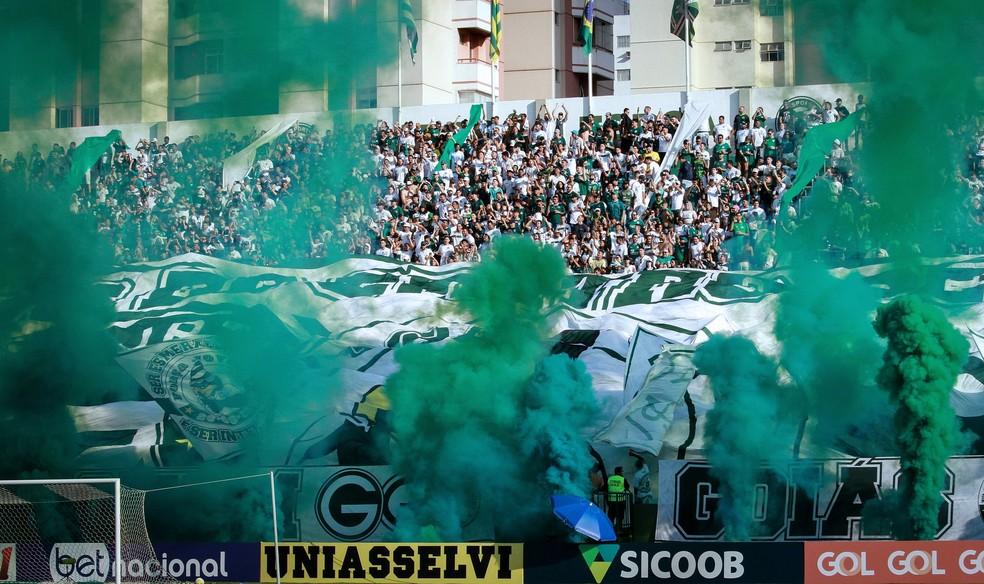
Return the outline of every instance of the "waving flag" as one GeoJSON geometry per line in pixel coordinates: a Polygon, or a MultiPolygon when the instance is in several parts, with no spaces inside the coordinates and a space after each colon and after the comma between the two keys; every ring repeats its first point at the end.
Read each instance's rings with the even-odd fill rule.
{"type": "Polygon", "coordinates": [[[586,0],[583,12],[582,26],[581,35],[584,42],[584,48],[585,54],[590,54],[592,51],[593,29],[593,19],[594,15],[593,0],[586,0]]]}
{"type": "MultiPolygon", "coordinates": [[[[459,264],[431,268],[379,258],[357,258],[309,269],[252,266],[190,254],[127,267],[103,281],[118,313],[110,332],[120,345],[119,363],[144,390],[145,403],[119,402],[72,408],[78,431],[84,435],[84,462],[110,468],[114,462],[168,466],[193,454],[209,461],[233,456],[254,431],[257,412],[227,367],[218,343],[228,322],[258,311],[268,315],[279,335],[297,339],[308,361],[317,362],[325,355],[341,367],[339,389],[328,403],[298,409],[298,420],[285,420],[285,431],[296,432],[299,446],[329,437],[362,436],[386,400],[373,394],[398,367],[393,351],[406,344],[446,342],[470,330],[470,318],[451,311],[453,287],[472,266],[459,264]]],[[[552,353],[566,353],[587,367],[601,410],[595,424],[582,430],[585,438],[597,447],[628,446],[671,459],[703,456],[705,415],[715,404],[705,376],[691,366],[688,351],[718,333],[755,334],[764,352],[778,350],[771,328],[775,301],[789,277],[781,271],[743,272],[665,269],[615,276],[573,275],[578,295],[555,314],[552,353]]],[[[950,397],[956,414],[977,444],[974,453],[984,452],[984,402],[980,390],[984,376],[984,310],[981,303],[984,255],[927,261],[928,280],[944,282],[932,295],[971,342],[968,362],[950,397]]],[[[847,271],[874,283],[891,282],[894,267],[887,263],[847,271]]],[[[304,459],[308,446],[269,451],[271,465],[304,459]]],[[[847,435],[839,451],[853,455],[863,448],[847,435]]],[[[836,454],[814,449],[807,432],[802,450],[815,457],[836,454]]]]}
{"type": "Polygon", "coordinates": [[[412,62],[415,63],[415,58],[417,51],[418,42],[419,38],[415,23],[415,18],[412,6],[412,0],[400,0],[400,11],[399,18],[401,25],[406,27],[407,38],[410,50],[410,57],[412,62]]]}
{"type": "Polygon", "coordinates": [[[697,0],[674,0],[671,16],[671,22],[670,29],[671,33],[686,42],[689,34],[689,42],[691,47],[695,33],[694,22],[699,12],[697,0]],[[688,26],[689,31],[683,27],[688,26]]]}
{"type": "Polygon", "coordinates": [[[492,63],[498,62],[501,52],[500,44],[502,31],[501,14],[501,4],[500,0],[491,0],[491,30],[490,53],[490,59],[492,63]]]}
{"type": "Polygon", "coordinates": [[[455,133],[446,143],[439,161],[439,168],[447,167],[450,163],[451,157],[454,151],[455,144],[464,144],[470,134],[475,126],[481,118],[482,112],[482,106],[479,104],[473,104],[470,109],[469,119],[466,126],[455,133]]]}

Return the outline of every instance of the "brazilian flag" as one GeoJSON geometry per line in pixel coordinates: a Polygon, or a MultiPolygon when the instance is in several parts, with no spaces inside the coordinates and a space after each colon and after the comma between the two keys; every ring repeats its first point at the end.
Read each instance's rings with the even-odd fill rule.
{"type": "Polygon", "coordinates": [[[586,0],[583,12],[581,35],[584,45],[584,51],[587,56],[592,52],[593,28],[593,19],[594,15],[593,0],[586,0]]]}

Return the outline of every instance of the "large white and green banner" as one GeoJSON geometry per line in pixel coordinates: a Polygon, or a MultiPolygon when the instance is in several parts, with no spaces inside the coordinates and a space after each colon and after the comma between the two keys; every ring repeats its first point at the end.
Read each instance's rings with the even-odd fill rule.
{"type": "MultiPolygon", "coordinates": [[[[120,346],[119,361],[141,387],[149,403],[137,418],[147,423],[119,432],[128,406],[104,403],[102,416],[81,416],[79,424],[89,436],[105,435],[97,450],[85,452],[102,466],[114,451],[124,461],[166,465],[167,436],[160,428],[178,429],[183,443],[207,461],[236,455],[242,440],[256,429],[247,388],[237,387],[219,341],[221,328],[240,314],[261,312],[301,346],[309,359],[329,358],[341,365],[340,382],[327,403],[282,423],[307,444],[352,440],[371,429],[376,419],[365,411],[385,411],[389,401],[371,397],[396,367],[393,352],[409,343],[443,343],[469,331],[468,317],[450,311],[456,284],[469,265],[426,267],[373,258],[355,258],[310,269],[258,267],[193,254],[127,267],[104,280],[118,315],[111,329],[120,346]]],[[[718,332],[747,334],[766,354],[778,351],[773,333],[774,303],[789,277],[784,271],[738,272],[668,269],[623,276],[574,275],[571,300],[552,315],[554,352],[563,351],[585,363],[602,409],[596,423],[584,430],[585,438],[599,449],[630,448],[666,458],[700,458],[703,447],[702,418],[714,403],[706,382],[690,361],[692,348],[718,332]]],[[[968,363],[953,392],[954,409],[971,427],[984,418],[984,362],[981,358],[982,339],[973,331],[984,331],[982,256],[933,261],[927,268],[941,284],[934,297],[972,344],[968,363]]],[[[377,465],[381,462],[347,454],[355,448],[323,448],[317,464],[377,465]]],[[[306,450],[287,444],[268,453],[270,466],[305,464],[306,450]]],[[[889,266],[871,266],[854,270],[891,297],[887,286],[889,266]]],[[[803,456],[838,456],[838,452],[806,450],[803,456]]]]}

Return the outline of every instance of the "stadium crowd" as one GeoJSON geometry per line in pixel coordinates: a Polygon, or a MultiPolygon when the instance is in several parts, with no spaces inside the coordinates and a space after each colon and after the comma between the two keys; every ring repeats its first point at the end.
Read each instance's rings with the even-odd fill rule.
{"type": "MultiPolygon", "coordinates": [[[[117,260],[123,263],[156,259],[191,252],[262,264],[279,264],[328,257],[332,251],[383,256],[430,266],[477,259],[496,235],[518,232],[559,249],[574,273],[618,274],[669,267],[716,268],[764,268],[776,261],[772,245],[781,196],[795,180],[798,145],[808,125],[833,122],[851,113],[840,101],[825,104],[817,118],[771,124],[761,107],[750,114],[741,108],[731,121],[719,115],[716,123],[687,138],[673,166],[661,167],[680,118],[647,108],[570,121],[562,108],[552,113],[543,108],[533,120],[524,113],[482,120],[463,144],[455,144],[449,165],[439,163],[443,144],[463,122],[391,125],[385,122],[332,132],[300,124],[260,152],[248,178],[223,186],[222,161],[257,137],[223,132],[191,137],[181,142],[141,140],[131,147],[120,138],[92,169],[88,181],[71,196],[71,211],[92,219],[94,227],[112,243],[117,260]]],[[[2,161],[2,171],[22,175],[33,188],[54,191],[67,174],[76,144],[54,144],[45,156],[38,147],[2,161]]],[[[868,203],[863,187],[854,177],[854,156],[863,140],[856,137],[848,144],[834,143],[824,171],[841,205],[857,209],[868,203]]],[[[976,140],[968,145],[966,166],[957,170],[956,179],[966,184],[976,226],[983,225],[984,141],[977,127],[976,140]]],[[[877,245],[867,241],[861,254],[878,254],[877,245]]]]}

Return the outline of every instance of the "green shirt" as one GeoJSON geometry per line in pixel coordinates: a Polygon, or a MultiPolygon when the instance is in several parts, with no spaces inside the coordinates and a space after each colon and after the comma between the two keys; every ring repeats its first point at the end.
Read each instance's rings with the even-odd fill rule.
{"type": "Polygon", "coordinates": [[[750,161],[754,159],[754,155],[755,149],[754,144],[748,143],[743,143],[738,146],[738,152],[746,161],[750,161]]]}
{"type": "Polygon", "coordinates": [[[725,160],[730,156],[732,149],[730,145],[726,142],[722,142],[722,143],[714,145],[713,152],[715,159],[722,152],[725,156],[725,160]]]}
{"type": "Polygon", "coordinates": [[[765,155],[775,157],[778,152],[778,140],[774,137],[767,137],[763,143],[765,155]]]}
{"type": "Polygon", "coordinates": [[[549,219],[552,225],[556,227],[562,223],[566,212],[566,205],[559,203],[558,204],[554,204],[549,207],[549,219]]]}

